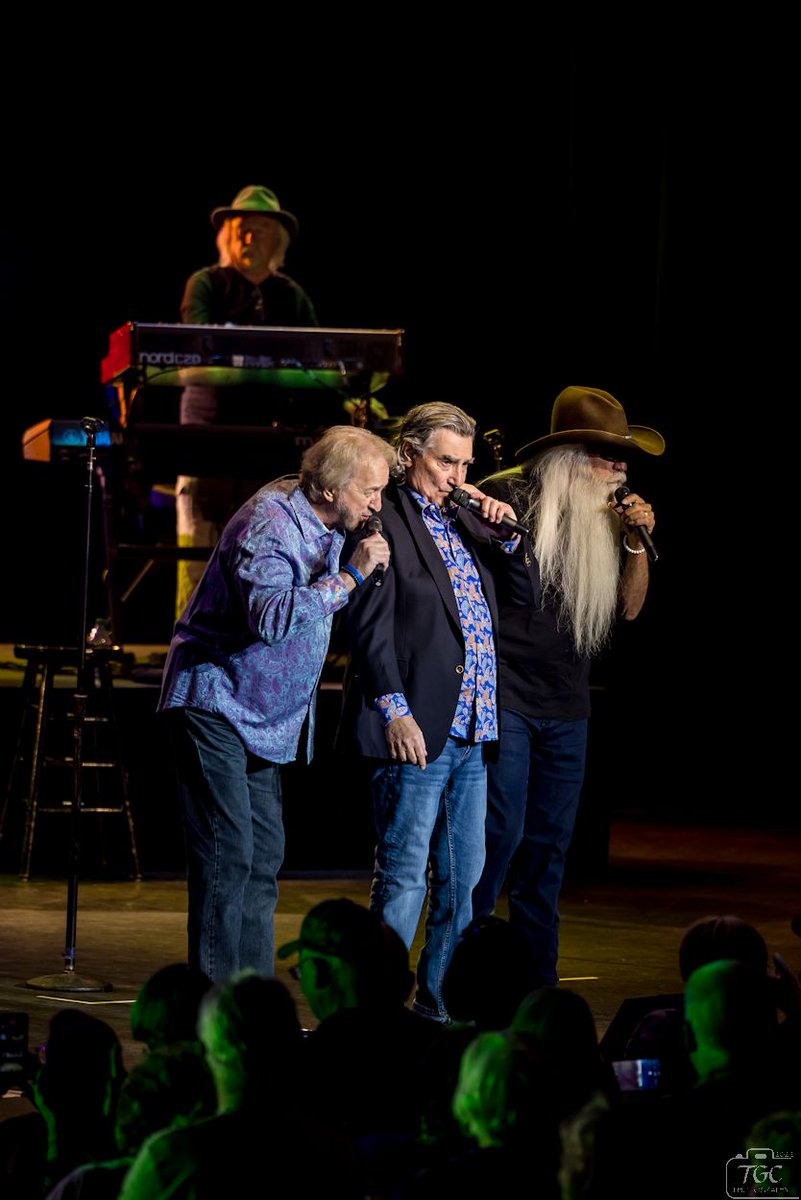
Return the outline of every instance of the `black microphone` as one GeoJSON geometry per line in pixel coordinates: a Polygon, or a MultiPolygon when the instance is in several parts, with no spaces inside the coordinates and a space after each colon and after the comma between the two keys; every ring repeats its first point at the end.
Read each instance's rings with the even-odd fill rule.
{"type": "Polygon", "coordinates": [[[82,430],[87,436],[91,434],[96,434],[106,428],[106,424],[104,420],[98,418],[88,417],[83,417],[80,421],[80,426],[82,430]]]}
{"type": "MultiPolygon", "coordinates": [[[[366,521],[366,529],[371,533],[382,533],[383,527],[380,517],[374,514],[366,521]]],[[[378,563],[371,574],[374,581],[374,586],[378,587],[382,586],[384,577],[385,569],[384,564],[378,563]]]]}
{"type": "MultiPolygon", "coordinates": [[[[658,558],[658,554],[647,527],[643,525],[638,525],[634,527],[647,553],[650,562],[656,562],[658,558]]],[[[631,489],[625,485],[621,485],[614,491],[614,498],[620,505],[631,493],[631,489]]]]}
{"type": "MultiPolygon", "coordinates": [[[[471,495],[461,488],[453,488],[449,499],[458,506],[475,511],[481,516],[481,501],[471,495]]],[[[528,534],[528,528],[524,525],[508,515],[504,514],[500,523],[520,534],[528,534]]]]}

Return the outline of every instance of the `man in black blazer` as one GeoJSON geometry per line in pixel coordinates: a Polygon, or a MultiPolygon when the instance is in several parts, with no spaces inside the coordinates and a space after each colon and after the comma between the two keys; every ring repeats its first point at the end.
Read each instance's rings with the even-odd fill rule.
{"type": "Polygon", "coordinates": [[[387,488],[380,518],[392,554],[385,575],[367,579],[352,595],[347,622],[351,656],[346,676],[338,745],[375,760],[372,793],[377,841],[370,905],[411,946],[427,898],[426,939],[418,965],[414,1009],[438,1021],[450,1020],[440,990],[457,939],[472,918],[471,894],[483,868],[486,801],[485,749],[498,740],[495,633],[497,613],[490,563],[501,553],[515,553],[519,539],[500,527],[504,516],[515,520],[512,508],[464,483],[472,458],[475,421],[455,406],[437,402],[414,407],[404,418],[396,439],[399,464],[398,481],[387,488]],[[478,502],[476,515],[452,504],[453,489],[462,489],[478,502]]]}

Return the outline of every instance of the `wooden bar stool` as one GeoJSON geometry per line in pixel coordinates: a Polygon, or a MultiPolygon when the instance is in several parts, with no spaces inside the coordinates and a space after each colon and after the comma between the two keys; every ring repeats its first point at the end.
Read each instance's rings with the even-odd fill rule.
{"type": "MultiPolygon", "coordinates": [[[[39,816],[46,814],[70,814],[72,810],[74,757],[62,734],[74,724],[75,717],[73,711],[58,712],[52,702],[56,674],[67,669],[77,671],[79,655],[75,647],[31,645],[15,645],[15,655],[26,661],[21,693],[22,709],[0,828],[19,779],[25,779],[23,799],[26,810],[19,877],[25,881],[30,877],[32,856],[39,816]],[[57,789],[55,797],[43,794],[43,773],[52,768],[61,770],[69,786],[57,789]],[[57,745],[59,728],[63,737],[57,745]]],[[[129,836],[134,879],[142,880],[126,770],[115,710],[112,681],[111,662],[123,660],[124,652],[119,646],[86,648],[87,686],[87,711],[84,720],[82,791],[88,779],[95,778],[97,799],[81,805],[81,814],[107,814],[125,816],[129,836]]]]}

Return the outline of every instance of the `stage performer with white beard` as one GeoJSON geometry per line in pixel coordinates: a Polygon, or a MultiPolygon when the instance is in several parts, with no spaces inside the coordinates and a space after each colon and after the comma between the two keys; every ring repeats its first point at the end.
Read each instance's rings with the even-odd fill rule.
{"type": "Polygon", "coordinates": [[[650,427],[629,425],[622,406],[612,395],[599,389],[570,386],[559,394],[552,409],[551,432],[516,451],[520,466],[497,473],[479,484],[484,493],[509,501],[530,533],[526,556],[509,557],[499,588],[498,661],[501,716],[499,754],[488,766],[488,802],[485,867],[472,899],[475,918],[492,912],[506,884],[511,922],[525,933],[536,956],[542,985],[558,983],[559,899],[585,771],[590,700],[589,677],[591,660],[607,643],[616,620],[634,620],[642,608],[649,584],[649,556],[639,532],[648,541],[656,520],[651,505],[631,490],[620,504],[614,493],[625,482],[629,458],[664,453],[664,438],[650,427]]]}

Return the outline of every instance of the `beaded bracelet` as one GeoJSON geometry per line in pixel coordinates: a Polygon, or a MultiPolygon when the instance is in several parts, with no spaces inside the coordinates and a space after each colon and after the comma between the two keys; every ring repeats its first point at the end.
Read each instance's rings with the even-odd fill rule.
{"type": "Polygon", "coordinates": [[[349,563],[339,568],[344,572],[350,575],[355,581],[358,586],[364,585],[365,580],[364,576],[351,564],[349,563]]]}
{"type": "Polygon", "coordinates": [[[642,554],[646,552],[645,547],[641,547],[640,549],[632,549],[629,545],[627,539],[627,535],[624,535],[623,540],[623,545],[626,551],[631,554],[636,555],[642,554]]]}

